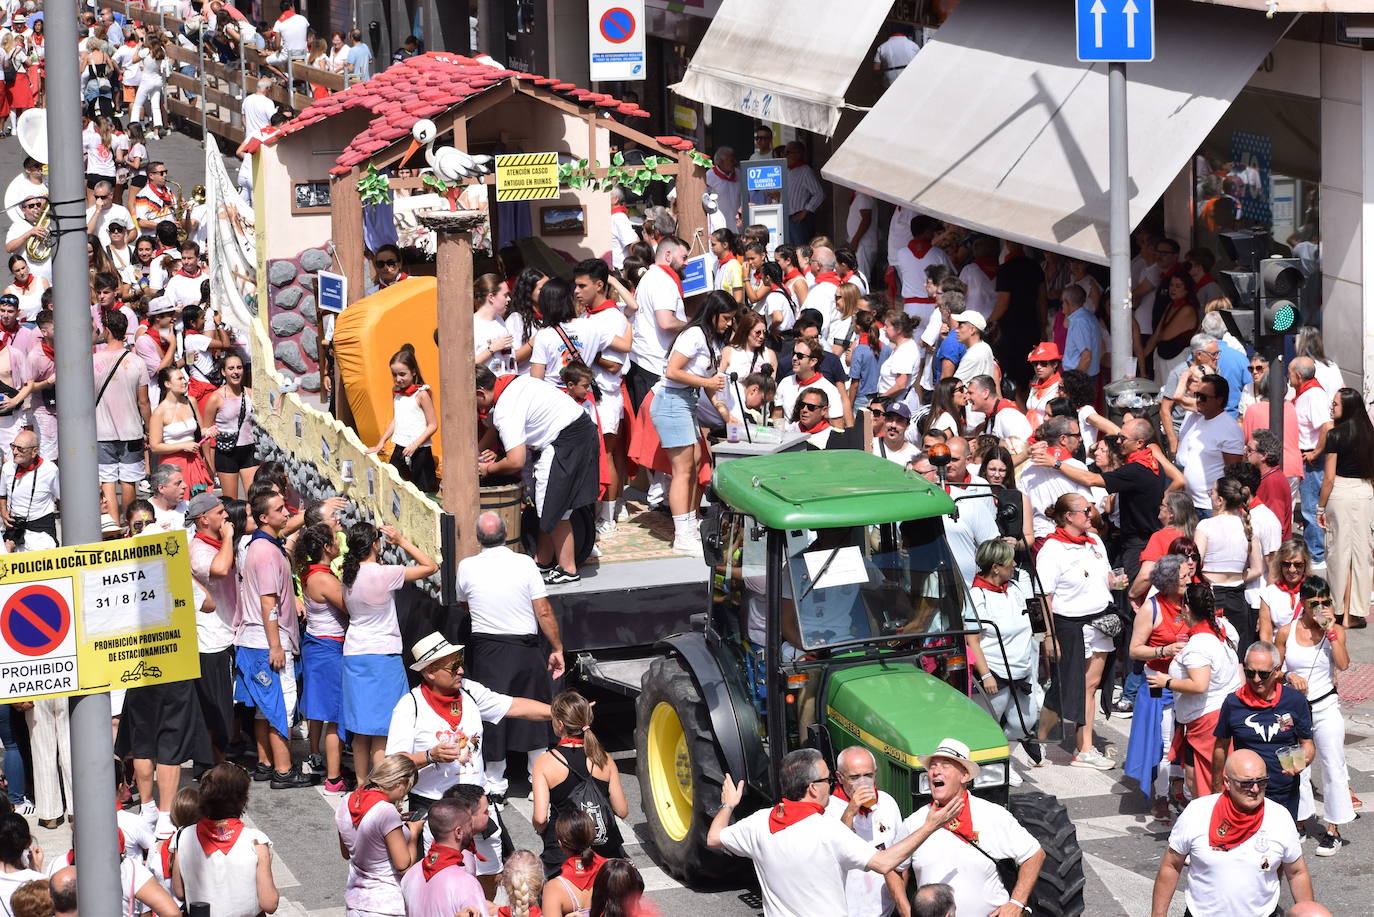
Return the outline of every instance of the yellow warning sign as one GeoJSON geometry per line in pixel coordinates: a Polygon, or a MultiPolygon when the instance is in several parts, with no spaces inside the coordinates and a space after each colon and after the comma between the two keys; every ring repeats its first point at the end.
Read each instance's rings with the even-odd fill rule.
{"type": "Polygon", "coordinates": [[[500,155],[496,156],[496,182],[498,202],[507,201],[553,199],[559,198],[558,165],[557,152],[500,155]]]}

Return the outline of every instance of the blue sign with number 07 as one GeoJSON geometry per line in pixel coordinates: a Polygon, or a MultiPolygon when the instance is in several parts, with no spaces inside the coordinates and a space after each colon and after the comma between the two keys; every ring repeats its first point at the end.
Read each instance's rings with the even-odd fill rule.
{"type": "Polygon", "coordinates": [[[1084,62],[1144,62],[1155,58],[1154,0],[1076,0],[1077,58],[1084,62]]]}

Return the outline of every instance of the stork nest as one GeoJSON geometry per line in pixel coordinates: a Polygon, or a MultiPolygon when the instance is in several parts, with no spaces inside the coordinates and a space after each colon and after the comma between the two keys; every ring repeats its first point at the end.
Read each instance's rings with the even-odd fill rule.
{"type": "Polygon", "coordinates": [[[415,214],[416,220],[427,228],[436,232],[466,232],[482,226],[487,223],[488,215],[484,211],[457,211],[427,210],[415,214]]]}

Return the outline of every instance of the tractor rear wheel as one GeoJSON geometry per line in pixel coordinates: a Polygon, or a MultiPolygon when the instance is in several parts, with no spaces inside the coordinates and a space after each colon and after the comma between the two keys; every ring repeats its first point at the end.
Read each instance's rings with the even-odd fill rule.
{"type": "Polygon", "coordinates": [[[1073,824],[1064,805],[1054,796],[1039,791],[1011,795],[1007,808],[1016,819],[1040,844],[1046,855],[1039,877],[1028,903],[1034,914],[1052,917],[1073,917],[1084,912],[1084,891],[1085,881],[1081,851],[1073,824]]]}
{"type": "Polygon", "coordinates": [[[659,854],[659,864],[670,874],[688,884],[718,883],[740,874],[743,861],[707,846],[708,829],[718,807],[725,771],[711,731],[709,715],[696,683],[680,658],[672,655],[655,660],[644,676],[637,706],[635,738],[638,776],[649,835],[659,854]]]}

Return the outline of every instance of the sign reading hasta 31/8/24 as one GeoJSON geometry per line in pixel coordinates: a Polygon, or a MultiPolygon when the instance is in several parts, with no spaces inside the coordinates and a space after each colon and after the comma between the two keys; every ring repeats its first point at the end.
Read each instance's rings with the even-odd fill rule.
{"type": "Polygon", "coordinates": [[[0,702],[95,693],[150,684],[193,679],[199,676],[199,659],[186,532],[179,531],[0,557],[0,702]]]}

